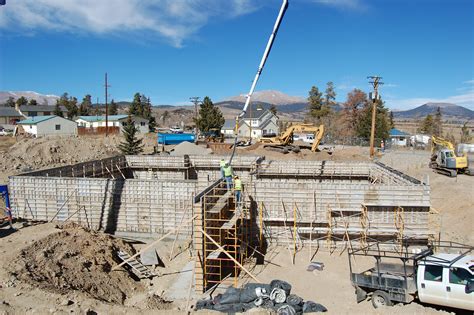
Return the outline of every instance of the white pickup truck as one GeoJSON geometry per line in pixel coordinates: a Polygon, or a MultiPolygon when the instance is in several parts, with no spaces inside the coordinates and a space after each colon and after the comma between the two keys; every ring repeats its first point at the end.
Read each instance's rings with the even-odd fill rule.
{"type": "Polygon", "coordinates": [[[352,283],[356,290],[357,301],[361,302],[370,296],[374,307],[391,306],[394,302],[409,303],[416,298],[421,302],[459,309],[474,311],[474,256],[470,255],[474,247],[451,242],[438,242],[429,245],[423,249],[406,246],[401,249],[395,249],[396,244],[379,243],[371,244],[365,248],[349,251],[349,258],[352,283]],[[375,267],[359,273],[353,271],[351,262],[357,256],[373,256],[376,261],[375,267]],[[435,252],[439,250],[445,253],[435,252]]]}

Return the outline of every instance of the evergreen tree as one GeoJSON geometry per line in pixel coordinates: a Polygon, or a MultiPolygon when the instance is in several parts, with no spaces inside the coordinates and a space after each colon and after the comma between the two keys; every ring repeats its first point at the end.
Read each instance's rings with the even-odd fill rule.
{"type": "Polygon", "coordinates": [[[63,112],[61,110],[59,100],[57,100],[54,111],[53,112],[54,115],[58,116],[63,117],[63,112]]]}
{"type": "Polygon", "coordinates": [[[85,95],[79,107],[78,111],[78,115],[82,116],[86,116],[90,115],[92,110],[92,106],[91,95],[87,94],[88,95],[85,95]]]}
{"type": "Polygon", "coordinates": [[[118,113],[118,107],[116,103],[115,103],[113,99],[112,98],[108,111],[109,111],[109,115],[117,115],[118,113]]]}
{"type": "MultiPolygon", "coordinates": [[[[390,125],[389,121],[388,112],[384,106],[384,102],[380,99],[376,101],[376,110],[375,133],[375,138],[378,140],[384,139],[384,140],[388,139],[389,135],[390,125]]],[[[360,118],[357,125],[357,135],[362,138],[369,139],[371,135],[372,115],[372,103],[367,102],[361,113],[360,118]]]]}
{"type": "Polygon", "coordinates": [[[309,92],[308,103],[309,101],[309,113],[310,117],[315,118],[313,119],[320,120],[322,116],[323,117],[328,115],[329,114],[329,110],[325,105],[324,107],[323,93],[319,91],[319,89],[315,86],[313,86],[309,92]]]}
{"type": "Polygon", "coordinates": [[[271,113],[272,112],[275,116],[277,113],[277,108],[273,103],[269,109],[271,113]]]}
{"type": "Polygon", "coordinates": [[[138,129],[135,125],[130,114],[129,114],[127,119],[126,124],[123,128],[124,142],[121,142],[118,147],[123,154],[128,155],[135,155],[143,152],[143,145],[142,143],[143,139],[137,139],[136,135],[138,131],[138,129]]]}
{"type": "Polygon", "coordinates": [[[431,114],[428,114],[425,118],[421,123],[421,125],[419,129],[419,131],[425,134],[432,135],[434,135],[434,128],[435,130],[434,122],[433,118],[431,114]]]}
{"type": "Polygon", "coordinates": [[[389,120],[390,129],[396,128],[395,127],[394,120],[394,116],[393,111],[390,111],[389,120]]]}
{"type": "Polygon", "coordinates": [[[433,135],[441,137],[442,135],[442,115],[440,107],[438,107],[434,118],[434,124],[433,135]]]}
{"type": "Polygon", "coordinates": [[[336,104],[335,100],[336,96],[335,88],[334,87],[334,83],[330,81],[331,82],[327,82],[327,86],[325,91],[324,102],[323,106],[327,108],[329,111],[333,111],[333,109],[336,104]]]}
{"type": "Polygon", "coordinates": [[[7,106],[11,107],[15,107],[15,102],[14,98],[10,96],[7,100],[6,103],[7,106]]]}
{"type": "Polygon", "coordinates": [[[165,124],[167,119],[171,116],[170,115],[168,111],[166,110],[165,110],[162,115],[161,118],[163,122],[163,124],[165,124]]]}
{"type": "Polygon", "coordinates": [[[461,143],[470,143],[470,142],[472,138],[470,135],[468,125],[467,127],[468,121],[466,121],[463,125],[461,129],[461,143]]]}
{"type": "Polygon", "coordinates": [[[18,105],[20,107],[26,105],[27,105],[28,101],[24,96],[22,96],[16,100],[16,105],[18,105]]]}
{"type": "Polygon", "coordinates": [[[139,116],[141,111],[142,111],[141,98],[141,96],[139,92],[135,93],[133,100],[129,107],[129,114],[139,116]]]}
{"type": "Polygon", "coordinates": [[[155,129],[157,126],[156,120],[154,116],[150,116],[148,123],[149,123],[149,132],[155,132],[155,129]]]}
{"type": "Polygon", "coordinates": [[[34,106],[38,105],[37,101],[34,99],[30,99],[29,103],[27,104],[34,106]]]}
{"type": "Polygon", "coordinates": [[[73,119],[78,113],[78,109],[77,104],[78,102],[76,97],[71,97],[71,98],[67,100],[66,104],[67,114],[67,118],[69,119],[73,119]]]}
{"type": "Polygon", "coordinates": [[[213,104],[210,98],[206,96],[200,106],[198,119],[195,121],[196,125],[201,132],[208,132],[209,130],[214,128],[221,129],[224,124],[225,120],[220,109],[213,104]]]}

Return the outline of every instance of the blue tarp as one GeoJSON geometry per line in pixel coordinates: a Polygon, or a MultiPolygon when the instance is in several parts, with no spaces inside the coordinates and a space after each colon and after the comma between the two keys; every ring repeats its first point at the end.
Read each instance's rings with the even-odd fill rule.
{"type": "Polygon", "coordinates": [[[194,134],[190,133],[173,134],[169,133],[158,133],[158,144],[170,145],[171,144],[178,144],[184,142],[184,141],[193,142],[195,141],[195,137],[194,134]]]}

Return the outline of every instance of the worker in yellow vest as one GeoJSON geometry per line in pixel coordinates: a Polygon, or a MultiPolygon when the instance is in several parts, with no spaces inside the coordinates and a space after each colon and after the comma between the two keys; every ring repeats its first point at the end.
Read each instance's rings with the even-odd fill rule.
{"type": "Polygon", "coordinates": [[[237,176],[235,176],[234,179],[234,188],[236,204],[238,206],[240,206],[242,189],[242,183],[239,177],[237,176]]]}
{"type": "Polygon", "coordinates": [[[229,192],[232,188],[232,181],[233,171],[231,166],[227,163],[226,163],[223,169],[224,171],[224,175],[226,183],[227,189],[229,192]]]}
{"type": "Polygon", "coordinates": [[[222,158],[220,162],[220,166],[221,176],[223,179],[225,178],[224,169],[226,163],[224,159],[222,158]]]}

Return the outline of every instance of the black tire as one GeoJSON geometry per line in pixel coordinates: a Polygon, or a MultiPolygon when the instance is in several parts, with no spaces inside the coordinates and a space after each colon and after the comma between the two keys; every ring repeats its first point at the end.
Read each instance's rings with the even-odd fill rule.
{"type": "Polygon", "coordinates": [[[372,303],[373,307],[377,309],[378,308],[387,306],[391,306],[393,305],[388,294],[387,293],[383,291],[378,290],[372,293],[372,303]]]}

